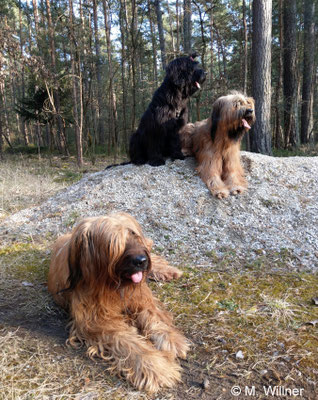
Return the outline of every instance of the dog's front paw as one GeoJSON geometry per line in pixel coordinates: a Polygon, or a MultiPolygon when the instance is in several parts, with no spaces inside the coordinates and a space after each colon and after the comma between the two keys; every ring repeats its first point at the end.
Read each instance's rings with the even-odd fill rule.
{"type": "Polygon", "coordinates": [[[239,186],[234,186],[230,188],[230,191],[231,195],[235,195],[242,194],[246,189],[245,187],[238,185],[239,186]]]}
{"type": "Polygon", "coordinates": [[[169,388],[173,387],[176,384],[181,381],[181,374],[180,376],[181,367],[173,360],[171,360],[171,356],[162,352],[158,352],[151,355],[144,354],[138,362],[138,368],[134,370],[132,376],[129,377],[131,382],[139,389],[143,389],[151,393],[155,393],[164,387],[169,388]]]}
{"type": "Polygon", "coordinates": [[[226,188],[216,189],[218,188],[213,188],[211,191],[212,195],[219,199],[223,199],[228,197],[230,193],[230,191],[226,188]]]}
{"type": "Polygon", "coordinates": [[[174,329],[164,329],[153,332],[150,336],[150,338],[154,345],[158,350],[166,352],[170,354],[174,358],[178,357],[184,359],[186,358],[186,355],[190,347],[188,340],[180,333],[174,329]]]}
{"type": "Polygon", "coordinates": [[[149,160],[149,165],[156,167],[156,166],[160,166],[165,165],[165,160],[162,158],[158,158],[160,157],[149,160]]]}
{"type": "Polygon", "coordinates": [[[185,158],[184,154],[182,152],[178,152],[173,154],[172,153],[171,158],[173,161],[177,159],[184,160],[185,158]]]}
{"type": "Polygon", "coordinates": [[[182,276],[183,272],[177,268],[170,266],[166,266],[164,270],[156,271],[151,271],[149,275],[150,280],[151,279],[165,281],[170,281],[174,279],[178,279],[182,276]]]}

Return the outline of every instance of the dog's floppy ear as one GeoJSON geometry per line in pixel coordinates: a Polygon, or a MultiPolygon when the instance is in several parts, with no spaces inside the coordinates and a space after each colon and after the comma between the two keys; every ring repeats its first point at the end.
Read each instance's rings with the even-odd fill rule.
{"type": "Polygon", "coordinates": [[[93,262],[94,246],[92,234],[89,228],[85,222],[83,222],[77,227],[73,233],[69,249],[68,260],[69,274],[68,281],[69,285],[68,290],[73,290],[82,279],[88,282],[91,275],[90,266],[93,262]]]}
{"type": "Polygon", "coordinates": [[[220,119],[220,115],[221,109],[220,105],[217,103],[216,102],[213,106],[211,119],[212,119],[211,133],[211,137],[212,141],[214,141],[216,136],[216,132],[218,127],[218,123],[220,119]]]}
{"type": "Polygon", "coordinates": [[[153,244],[153,240],[152,240],[149,238],[145,238],[145,240],[146,246],[149,252],[151,251],[153,244]]]}
{"type": "Polygon", "coordinates": [[[69,285],[68,290],[72,290],[76,287],[79,282],[83,277],[82,265],[82,261],[83,257],[86,252],[87,246],[84,245],[83,234],[77,234],[71,241],[69,248],[68,259],[68,266],[69,270],[68,283],[69,285]]]}
{"type": "Polygon", "coordinates": [[[184,85],[186,83],[187,77],[187,72],[184,65],[184,61],[183,59],[183,63],[178,59],[171,61],[170,63],[166,68],[166,76],[171,80],[173,84],[180,87],[184,85]]]}

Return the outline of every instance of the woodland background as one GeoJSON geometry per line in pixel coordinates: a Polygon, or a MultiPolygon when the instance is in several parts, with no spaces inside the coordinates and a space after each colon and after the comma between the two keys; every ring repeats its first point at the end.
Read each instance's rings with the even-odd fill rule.
{"type": "Polygon", "coordinates": [[[47,150],[67,155],[76,154],[78,166],[83,164],[83,155],[93,159],[100,153],[117,156],[126,152],[130,135],[135,129],[155,90],[161,83],[167,63],[176,57],[197,52],[201,64],[208,74],[203,90],[192,99],[190,104],[192,120],[208,118],[214,99],[235,88],[255,97],[257,122],[244,144],[245,149],[268,154],[277,153],[277,149],[296,150],[304,144],[308,150],[318,142],[318,101],[317,91],[318,53],[316,45],[318,20],[317,0],[210,0],[159,1],[155,0],[0,0],[0,157],[8,150],[28,151],[35,148],[39,154],[47,150]]]}

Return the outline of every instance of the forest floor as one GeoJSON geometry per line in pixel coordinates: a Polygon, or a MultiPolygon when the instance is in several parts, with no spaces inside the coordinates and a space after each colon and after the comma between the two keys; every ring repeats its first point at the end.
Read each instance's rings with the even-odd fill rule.
{"type": "MultiPolygon", "coordinates": [[[[80,400],[115,399],[232,399],[236,398],[279,399],[289,398],[316,399],[318,375],[318,274],[314,271],[290,268],[292,255],[287,251],[262,253],[251,261],[229,249],[221,254],[211,252],[204,254],[211,262],[199,268],[185,261],[189,258],[182,247],[170,255],[181,262],[173,264],[184,271],[182,278],[169,283],[157,282],[150,283],[155,294],[174,315],[176,324],[193,344],[186,361],[181,361],[183,369],[183,383],[174,388],[153,396],[136,391],[123,380],[109,375],[102,361],[87,359],[84,349],[75,350],[66,346],[67,332],[67,315],[56,307],[47,291],[46,282],[50,256],[50,248],[55,239],[53,235],[31,236],[27,239],[17,236],[9,242],[0,243],[0,399],[75,399],[80,400]]],[[[87,162],[84,171],[78,171],[74,159],[51,158],[39,160],[35,157],[11,156],[0,162],[0,221],[22,209],[41,204],[49,197],[81,179],[84,173],[102,170],[111,161],[100,158],[93,167],[87,162]]]]}

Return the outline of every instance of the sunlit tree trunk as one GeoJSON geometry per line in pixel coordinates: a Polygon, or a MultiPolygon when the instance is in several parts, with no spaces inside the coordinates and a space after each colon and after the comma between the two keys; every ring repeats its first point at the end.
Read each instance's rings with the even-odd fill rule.
{"type": "Polygon", "coordinates": [[[71,64],[72,76],[72,91],[73,109],[74,125],[76,142],[77,158],[77,163],[80,168],[83,164],[83,156],[82,133],[82,122],[79,117],[79,106],[78,85],[76,81],[78,78],[75,62],[75,44],[74,46],[75,39],[73,23],[73,4],[72,0],[69,0],[69,27],[70,49],[71,64]]]}
{"type": "Polygon", "coordinates": [[[55,41],[55,34],[52,21],[51,8],[50,4],[50,0],[46,0],[46,4],[47,18],[49,38],[51,58],[52,71],[54,76],[53,102],[52,106],[53,108],[53,114],[55,122],[57,122],[58,132],[58,143],[60,150],[66,152],[64,153],[69,154],[68,152],[62,119],[60,113],[60,105],[59,90],[59,86],[57,78],[56,58],[55,41]]]}
{"type": "Polygon", "coordinates": [[[191,53],[191,38],[192,30],[191,17],[192,13],[191,8],[191,0],[184,0],[184,7],[183,28],[183,43],[184,51],[187,55],[191,53]]]}
{"type": "Polygon", "coordinates": [[[272,18],[272,4],[271,0],[253,0],[253,23],[252,46],[252,93],[255,100],[256,121],[251,136],[251,151],[266,154],[271,154],[271,128],[270,121],[271,99],[271,40],[272,18]]]}
{"type": "Polygon", "coordinates": [[[154,4],[156,12],[158,29],[159,35],[159,39],[161,54],[162,66],[164,70],[166,67],[166,56],[165,41],[163,27],[162,17],[162,13],[160,8],[160,4],[159,0],[154,0],[154,4]]]}
{"type": "Polygon", "coordinates": [[[98,136],[100,144],[106,144],[106,138],[105,131],[104,122],[102,114],[103,108],[102,90],[103,88],[102,83],[101,62],[100,45],[98,25],[97,2],[97,0],[92,0],[93,8],[93,13],[94,35],[95,49],[96,57],[96,61],[95,65],[96,69],[97,89],[98,113],[98,136]]]}
{"type": "Polygon", "coordinates": [[[297,63],[297,51],[296,10],[296,0],[285,0],[283,3],[283,33],[284,37],[283,68],[283,79],[284,105],[284,125],[285,147],[296,147],[299,143],[299,139],[297,129],[297,115],[298,111],[297,86],[297,73],[296,69],[297,63]]]}
{"type": "MultiPolygon", "coordinates": [[[[107,49],[108,73],[109,77],[109,108],[110,130],[110,138],[111,138],[110,142],[114,147],[115,159],[117,155],[118,139],[117,114],[117,110],[113,85],[113,78],[114,80],[113,73],[112,61],[111,48],[111,36],[110,38],[111,28],[109,14],[110,13],[108,1],[103,0],[104,20],[107,49]]],[[[110,145],[109,147],[109,153],[110,151],[110,145]]]]}
{"type": "Polygon", "coordinates": [[[315,12],[315,2],[312,0],[304,0],[304,37],[303,41],[304,45],[303,47],[304,51],[303,60],[303,77],[302,96],[301,119],[301,143],[307,143],[312,139],[313,121],[313,88],[314,70],[315,48],[315,22],[314,18],[315,12]]]}

